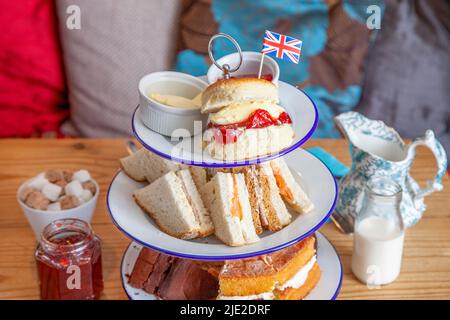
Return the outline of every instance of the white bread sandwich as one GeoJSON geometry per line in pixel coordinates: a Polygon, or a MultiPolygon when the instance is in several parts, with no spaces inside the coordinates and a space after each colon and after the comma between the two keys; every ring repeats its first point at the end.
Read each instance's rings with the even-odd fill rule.
{"type": "Polygon", "coordinates": [[[290,206],[294,210],[299,213],[305,213],[309,212],[315,207],[305,192],[301,187],[296,181],[286,163],[282,158],[279,158],[274,160],[270,161],[270,165],[273,171],[274,176],[282,197],[290,206]]]}
{"type": "Polygon", "coordinates": [[[200,191],[206,207],[209,209],[215,229],[215,236],[229,246],[239,246],[255,242],[259,240],[252,219],[252,214],[249,200],[249,196],[243,174],[235,174],[218,172],[200,191]]]}
{"type": "Polygon", "coordinates": [[[151,183],[165,174],[171,171],[179,170],[182,167],[176,163],[160,157],[144,148],[141,148],[136,152],[128,156],[121,159],[120,160],[121,167],[128,176],[133,179],[140,182],[147,181],[151,183]]]}
{"type": "Polygon", "coordinates": [[[274,103],[278,103],[278,88],[271,82],[266,80],[254,78],[230,78],[232,79],[221,80],[217,81],[206,88],[202,95],[202,104],[201,113],[211,113],[219,111],[222,108],[236,102],[240,102],[252,100],[266,100],[274,103]]]}
{"type": "Polygon", "coordinates": [[[312,205],[304,192],[294,179],[290,171],[284,161],[280,159],[282,167],[278,169],[277,163],[273,165],[276,168],[278,175],[274,174],[276,170],[272,169],[272,162],[259,165],[237,167],[230,169],[216,169],[210,172],[213,176],[219,172],[226,172],[235,174],[239,173],[244,174],[246,186],[249,194],[249,200],[252,212],[253,224],[258,235],[262,233],[264,229],[272,231],[278,231],[291,222],[291,216],[283,200],[286,194],[292,193],[294,201],[289,202],[297,212],[300,212],[297,203],[301,203],[303,208],[307,210],[307,204],[312,205]],[[277,181],[283,181],[283,176],[286,182],[282,184],[277,181]]]}
{"type": "Polygon", "coordinates": [[[221,80],[220,85],[214,84],[207,88],[204,95],[204,112],[215,112],[210,114],[208,127],[203,134],[203,148],[214,158],[224,160],[240,160],[253,158],[259,156],[275,153],[284,149],[291,145],[294,137],[291,118],[287,113],[278,103],[278,95],[277,88],[270,81],[254,78],[236,79],[221,80]],[[212,94],[207,93],[211,87],[212,94]]]}
{"type": "Polygon", "coordinates": [[[147,155],[148,151],[142,148],[130,155],[119,160],[121,167],[126,174],[131,178],[136,181],[142,182],[146,180],[146,172],[150,166],[151,163],[147,155]]]}
{"type": "Polygon", "coordinates": [[[251,205],[253,221],[257,232],[259,234],[265,229],[272,231],[278,231],[291,222],[291,216],[286,207],[281,197],[271,168],[267,166],[248,166],[238,169],[234,169],[234,171],[238,170],[244,174],[247,188],[249,192],[249,200],[251,205]]]}
{"type": "Polygon", "coordinates": [[[196,166],[184,166],[189,170],[197,188],[199,189],[204,186],[207,182],[208,181],[207,176],[207,172],[205,168],[196,166]]]}
{"type": "Polygon", "coordinates": [[[211,235],[214,231],[213,224],[197,190],[189,170],[181,170],[177,172],[171,171],[147,186],[134,192],[133,196],[138,205],[148,214],[152,217],[161,230],[168,234],[181,239],[190,239],[198,237],[205,237],[211,235]]]}
{"type": "Polygon", "coordinates": [[[262,193],[262,189],[260,187],[256,170],[256,166],[243,166],[245,167],[224,168],[210,169],[210,180],[219,172],[223,173],[242,174],[244,175],[245,182],[249,196],[249,200],[251,209],[253,224],[254,225],[256,234],[260,235],[263,231],[260,215],[264,215],[261,211],[265,209],[263,205],[262,193]]]}

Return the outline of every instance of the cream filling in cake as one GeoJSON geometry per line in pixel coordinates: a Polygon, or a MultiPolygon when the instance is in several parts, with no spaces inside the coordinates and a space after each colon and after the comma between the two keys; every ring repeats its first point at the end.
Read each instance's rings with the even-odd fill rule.
{"type": "Polygon", "coordinates": [[[274,300],[275,296],[274,296],[273,292],[264,292],[266,293],[261,293],[256,295],[242,296],[224,296],[220,295],[216,298],[219,300],[274,300]]]}
{"type": "Polygon", "coordinates": [[[306,281],[308,277],[309,272],[314,266],[316,262],[316,255],[314,255],[307,264],[300,269],[292,278],[287,281],[282,285],[278,285],[276,289],[283,290],[284,290],[288,288],[294,288],[296,289],[301,287],[306,281]]]}
{"type": "MultiPolygon", "coordinates": [[[[307,280],[309,273],[314,266],[317,260],[316,255],[314,255],[296,274],[282,285],[276,285],[274,288],[282,291],[288,288],[293,288],[297,289],[304,285],[307,280]]],[[[261,293],[256,295],[240,296],[227,296],[219,295],[216,299],[223,300],[258,300],[256,299],[265,300],[273,300],[275,297],[272,291],[270,292],[261,293]]]]}

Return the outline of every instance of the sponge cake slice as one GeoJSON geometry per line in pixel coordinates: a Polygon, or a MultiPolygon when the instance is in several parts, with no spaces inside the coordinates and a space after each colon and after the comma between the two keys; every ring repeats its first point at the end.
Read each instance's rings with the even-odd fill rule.
{"type": "Polygon", "coordinates": [[[219,287],[220,285],[219,299],[302,299],[314,288],[318,281],[320,276],[320,271],[317,262],[315,245],[316,241],[314,236],[310,236],[296,244],[270,254],[249,258],[226,261],[219,275],[219,287]]]}

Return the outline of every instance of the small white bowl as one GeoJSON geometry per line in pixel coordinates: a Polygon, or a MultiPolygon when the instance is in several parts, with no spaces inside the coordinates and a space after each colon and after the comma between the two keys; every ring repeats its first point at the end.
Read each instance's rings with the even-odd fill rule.
{"type": "MultiPolygon", "coordinates": [[[[242,64],[239,69],[231,74],[231,76],[237,77],[245,75],[258,75],[262,52],[244,51],[242,64]]],[[[272,58],[266,55],[264,58],[262,70],[262,75],[267,74],[271,74],[273,78],[272,81],[275,85],[278,83],[280,72],[277,62],[272,58]]],[[[210,85],[223,77],[223,71],[213,64],[209,68],[207,74],[207,79],[210,85]]],[[[222,66],[225,64],[229,64],[232,70],[239,62],[239,53],[237,52],[225,56],[216,61],[222,66]]]]}
{"type": "Polygon", "coordinates": [[[20,194],[33,178],[31,178],[22,184],[19,188],[17,194],[17,200],[34,232],[37,240],[41,238],[42,230],[50,223],[56,220],[68,218],[77,218],[90,223],[92,219],[97,203],[99,192],[99,188],[98,184],[95,180],[91,179],[96,188],[96,192],[92,198],[86,202],[77,207],[65,210],[57,211],[38,210],[30,207],[20,200],[20,194]]]}
{"type": "Polygon", "coordinates": [[[207,83],[196,77],[178,72],[166,71],[152,73],[145,76],[139,81],[140,106],[140,118],[145,125],[152,130],[166,136],[188,137],[202,132],[206,125],[208,115],[201,114],[200,109],[188,109],[169,106],[160,103],[150,98],[150,95],[154,93],[180,96],[192,99],[195,97],[207,87],[207,83]],[[195,127],[196,121],[202,126],[195,127]]]}

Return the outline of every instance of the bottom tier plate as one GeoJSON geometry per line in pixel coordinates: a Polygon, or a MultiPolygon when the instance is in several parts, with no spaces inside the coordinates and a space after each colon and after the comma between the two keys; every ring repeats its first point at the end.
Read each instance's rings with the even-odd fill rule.
{"type": "MultiPolygon", "coordinates": [[[[317,257],[321,272],[321,277],[317,285],[308,295],[304,300],[333,300],[337,298],[341,287],[343,272],[342,265],[338,254],[333,246],[325,236],[318,232],[317,233],[317,257]]],[[[122,285],[127,295],[130,300],[157,300],[159,298],[152,294],[147,293],[141,289],[132,288],[128,283],[128,277],[131,273],[142,246],[132,241],[124,253],[121,264],[121,275],[122,285]]]]}

